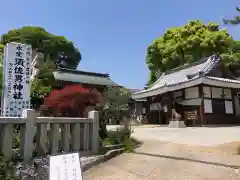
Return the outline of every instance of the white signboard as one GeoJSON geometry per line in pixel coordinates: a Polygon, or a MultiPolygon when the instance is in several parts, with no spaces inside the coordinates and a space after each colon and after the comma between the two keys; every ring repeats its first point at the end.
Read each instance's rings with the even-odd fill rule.
{"type": "Polygon", "coordinates": [[[82,180],[82,172],[80,167],[79,154],[77,153],[71,153],[73,154],[60,155],[54,156],[50,156],[50,179],[48,180],[82,180]]]}
{"type": "Polygon", "coordinates": [[[30,65],[32,57],[31,52],[32,54],[32,49],[30,45],[28,45],[17,43],[8,43],[5,47],[4,51],[3,68],[4,76],[4,80],[2,108],[2,116],[10,116],[21,117],[23,109],[29,109],[30,107],[30,65]]]}
{"type": "Polygon", "coordinates": [[[225,101],[225,113],[228,114],[233,114],[234,113],[233,109],[233,105],[232,101],[225,101]]]}
{"type": "Polygon", "coordinates": [[[213,113],[212,104],[212,100],[206,99],[204,99],[204,112],[207,113],[213,113]]]}

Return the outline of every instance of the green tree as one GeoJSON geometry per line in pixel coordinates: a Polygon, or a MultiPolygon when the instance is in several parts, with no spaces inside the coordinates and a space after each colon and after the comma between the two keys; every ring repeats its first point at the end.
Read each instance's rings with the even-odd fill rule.
{"type": "Polygon", "coordinates": [[[36,108],[40,106],[43,101],[44,97],[48,95],[54,85],[54,81],[53,72],[57,67],[61,67],[66,68],[75,69],[79,63],[81,59],[81,55],[79,51],[72,42],[67,40],[64,36],[58,36],[51,34],[41,27],[36,27],[27,26],[17,29],[11,30],[5,34],[2,35],[1,40],[2,46],[0,43],[0,53],[3,52],[3,48],[6,43],[11,42],[18,42],[32,45],[33,49],[44,54],[43,58],[39,59],[39,74],[37,78],[32,82],[31,87],[31,95],[32,105],[36,108]]]}
{"type": "Polygon", "coordinates": [[[34,79],[31,84],[31,102],[34,108],[37,109],[38,109],[43,102],[44,98],[49,95],[49,94],[51,91],[55,86],[55,80],[53,74],[54,69],[56,69],[56,65],[52,62],[50,58],[49,57],[43,59],[39,58],[39,63],[40,65],[38,70],[39,72],[37,78],[34,79]]]}
{"type": "MultiPolygon", "coordinates": [[[[239,69],[240,65],[240,41],[234,41],[231,47],[230,49],[229,47],[229,52],[223,54],[222,57],[224,58],[222,58],[225,62],[225,64],[229,66],[231,70],[232,69],[239,69]]],[[[232,19],[223,19],[224,24],[237,25],[240,23],[240,16],[236,16],[232,19]]],[[[240,12],[240,8],[238,7],[236,7],[236,10],[239,14],[240,12]]]]}
{"type": "Polygon", "coordinates": [[[4,49],[4,45],[2,44],[0,44],[0,54],[3,54],[4,49]]]}
{"type": "MultiPolygon", "coordinates": [[[[226,24],[231,24],[235,25],[240,23],[240,16],[236,16],[232,19],[223,19],[223,22],[226,24]]],[[[239,14],[240,12],[240,8],[238,7],[236,7],[236,10],[239,14]]]]}
{"type": "Polygon", "coordinates": [[[110,119],[114,120],[115,119],[118,123],[121,119],[123,114],[124,115],[127,116],[129,111],[129,107],[128,104],[130,100],[131,95],[130,91],[124,88],[116,87],[108,87],[103,93],[101,102],[98,106],[97,109],[99,110],[100,114],[100,136],[103,140],[107,135],[106,124],[110,119]]]}
{"type": "Polygon", "coordinates": [[[100,106],[103,111],[102,111],[106,117],[105,119],[115,118],[118,122],[119,121],[121,120],[121,115],[120,117],[121,112],[126,112],[129,110],[128,105],[131,95],[130,91],[124,88],[114,87],[108,87],[104,92],[100,106]]]}
{"type": "Polygon", "coordinates": [[[78,49],[74,46],[73,42],[69,41],[65,37],[61,36],[57,36],[46,31],[44,28],[32,26],[27,26],[17,29],[11,30],[5,34],[2,35],[1,39],[1,43],[5,45],[6,43],[11,42],[18,42],[27,44],[31,44],[34,49],[36,49],[41,52],[44,53],[45,57],[47,57],[51,59],[57,66],[65,67],[66,68],[75,69],[79,63],[81,59],[81,55],[78,49]]]}
{"type": "Polygon", "coordinates": [[[230,47],[229,46],[228,52],[226,52],[222,54],[221,55],[223,61],[226,66],[232,68],[239,68],[240,64],[240,41],[233,41],[233,42],[230,47]]]}
{"type": "MultiPolygon", "coordinates": [[[[209,56],[214,53],[219,54],[228,53],[230,48],[233,44],[233,40],[226,30],[219,30],[219,25],[214,23],[205,24],[198,20],[194,20],[196,21],[191,21],[182,27],[177,27],[169,29],[164,33],[164,35],[158,38],[151,44],[149,46],[147,50],[146,62],[150,71],[150,76],[148,84],[149,85],[156,81],[159,76],[164,72],[168,70],[172,69],[178,66],[198,60],[203,57],[209,56]]],[[[231,54],[227,54],[223,57],[230,58],[231,54]]]]}

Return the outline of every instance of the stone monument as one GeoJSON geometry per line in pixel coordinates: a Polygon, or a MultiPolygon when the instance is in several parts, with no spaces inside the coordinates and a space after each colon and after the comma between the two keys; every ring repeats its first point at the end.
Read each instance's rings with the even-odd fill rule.
{"type": "Polygon", "coordinates": [[[185,128],[186,126],[184,122],[181,118],[182,118],[181,114],[177,113],[175,109],[172,109],[172,117],[170,121],[169,120],[169,124],[168,127],[171,128],[185,128]]]}

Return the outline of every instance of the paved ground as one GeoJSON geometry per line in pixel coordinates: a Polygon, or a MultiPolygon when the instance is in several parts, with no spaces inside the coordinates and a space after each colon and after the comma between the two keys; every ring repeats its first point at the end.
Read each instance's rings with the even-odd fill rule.
{"type": "Polygon", "coordinates": [[[206,146],[219,144],[231,141],[240,140],[240,128],[195,128],[175,129],[161,128],[158,127],[154,128],[135,128],[134,135],[136,138],[140,138],[145,142],[142,146],[136,149],[134,153],[123,154],[107,162],[93,168],[84,173],[84,180],[176,180],[235,180],[240,179],[240,156],[232,155],[227,155],[219,153],[205,153],[201,152],[196,149],[190,149],[185,145],[178,145],[177,143],[200,146],[198,145],[202,145],[206,146]]]}
{"type": "Polygon", "coordinates": [[[152,128],[139,128],[135,127],[134,130],[133,136],[137,138],[142,139],[146,141],[151,140],[168,142],[180,144],[184,144],[200,146],[214,146],[235,141],[240,141],[240,127],[217,127],[219,128],[214,127],[210,128],[204,127],[199,127],[177,128],[158,127],[152,128]]]}

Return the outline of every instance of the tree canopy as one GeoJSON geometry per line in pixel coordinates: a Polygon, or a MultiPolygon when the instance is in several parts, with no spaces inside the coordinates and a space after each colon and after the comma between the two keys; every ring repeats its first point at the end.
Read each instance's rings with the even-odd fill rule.
{"type": "Polygon", "coordinates": [[[100,100],[100,96],[98,92],[84,88],[78,85],[69,85],[60,90],[53,90],[48,97],[45,98],[42,107],[41,106],[42,115],[50,116],[71,117],[85,117],[86,115],[85,111],[87,110],[86,108],[90,106],[95,106],[100,100]]]}
{"type": "Polygon", "coordinates": [[[27,44],[31,44],[33,48],[43,53],[46,58],[50,58],[57,66],[59,66],[72,69],[76,69],[76,68],[79,63],[81,59],[81,55],[78,49],[74,46],[73,42],[69,41],[65,37],[52,34],[46,31],[44,28],[32,26],[27,26],[17,29],[11,30],[5,34],[2,35],[1,39],[1,43],[5,45],[6,43],[11,42],[18,42],[27,44]]]}
{"type": "MultiPolygon", "coordinates": [[[[33,81],[31,87],[31,96],[32,104],[36,109],[42,103],[44,98],[49,94],[54,84],[53,70],[59,67],[67,68],[75,70],[81,59],[81,55],[78,49],[74,46],[73,42],[69,41],[65,37],[52,34],[46,31],[44,28],[32,26],[26,26],[21,28],[11,30],[1,36],[0,53],[1,54],[3,53],[4,47],[8,42],[18,42],[27,44],[31,44],[34,50],[43,53],[43,58],[39,59],[40,63],[39,72],[38,78],[33,81]]],[[[2,74],[2,70],[0,73],[1,82],[2,80],[1,76],[2,74]]]]}
{"type": "Polygon", "coordinates": [[[159,37],[151,44],[149,46],[147,50],[146,62],[150,71],[149,85],[156,81],[159,76],[164,72],[171,69],[184,64],[199,60],[203,57],[209,56],[213,54],[219,54],[223,56],[228,64],[232,64],[230,63],[237,64],[240,60],[236,59],[235,52],[239,47],[239,42],[234,42],[232,38],[225,29],[219,30],[219,25],[215,23],[211,23],[205,24],[198,20],[194,20],[196,21],[191,21],[182,27],[176,27],[169,29],[167,29],[163,36],[159,37]]]}
{"type": "Polygon", "coordinates": [[[100,117],[104,117],[103,119],[107,120],[111,119],[115,119],[118,121],[122,120],[121,119],[120,114],[123,112],[127,112],[129,108],[128,105],[131,95],[130,91],[124,88],[114,87],[109,87],[104,91],[101,103],[99,105],[100,117]]]}

